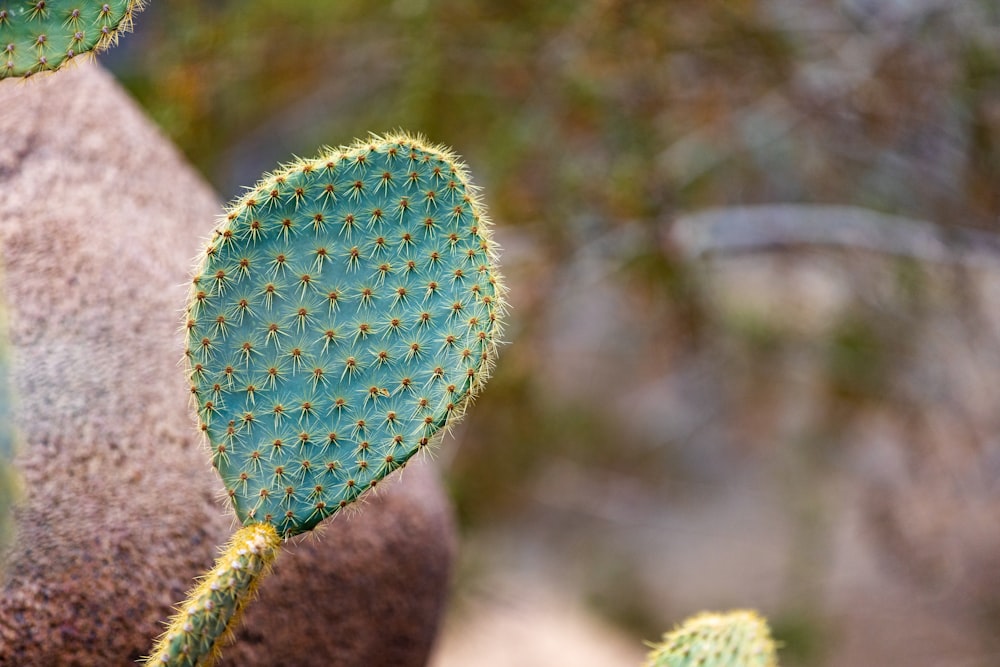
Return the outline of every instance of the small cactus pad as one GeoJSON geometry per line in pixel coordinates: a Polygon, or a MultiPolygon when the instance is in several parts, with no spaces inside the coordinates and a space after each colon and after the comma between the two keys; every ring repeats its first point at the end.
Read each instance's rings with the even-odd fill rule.
{"type": "Polygon", "coordinates": [[[681,626],[664,635],[662,643],[656,645],[648,657],[645,667],[777,667],[776,646],[770,635],[766,621],[754,612],[740,610],[723,614],[703,613],[686,620],[681,626]]]}
{"type": "Polygon", "coordinates": [[[130,29],[133,15],[142,7],[142,0],[0,0],[0,78],[29,76],[38,72],[56,70],[68,61],[85,53],[101,51],[114,44],[119,34],[130,29]]]}
{"type": "Polygon", "coordinates": [[[504,303],[487,219],[463,165],[451,153],[405,134],[364,140],[285,167],[270,175],[230,207],[209,241],[194,278],[187,313],[187,354],[192,394],[218,470],[242,523],[271,522],[284,537],[303,532],[354,500],[439,437],[457,419],[485,381],[494,361],[504,303]]]}

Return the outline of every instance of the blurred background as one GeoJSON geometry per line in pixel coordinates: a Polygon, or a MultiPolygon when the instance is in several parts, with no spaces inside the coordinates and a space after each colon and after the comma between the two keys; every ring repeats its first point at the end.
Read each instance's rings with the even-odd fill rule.
{"type": "Polygon", "coordinates": [[[472,168],[495,221],[512,302],[511,321],[496,375],[468,419],[438,454],[463,531],[461,561],[435,665],[638,665],[650,641],[696,610],[756,607],[771,619],[787,667],[849,666],[978,667],[1000,664],[1000,4],[991,0],[337,0],[154,0],[119,47],[101,58],[226,200],[283,160],[376,131],[405,128],[454,147],[472,168]]]}

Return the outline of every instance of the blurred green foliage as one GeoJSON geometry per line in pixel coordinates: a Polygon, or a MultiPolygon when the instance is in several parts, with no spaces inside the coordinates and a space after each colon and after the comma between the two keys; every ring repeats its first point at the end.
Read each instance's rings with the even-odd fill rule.
{"type": "Polygon", "coordinates": [[[775,640],[778,646],[782,664],[795,665],[814,664],[821,659],[824,650],[828,648],[831,639],[828,635],[828,626],[825,619],[815,617],[807,611],[797,610],[793,612],[788,612],[779,617],[768,619],[775,640]]]}
{"type": "Polygon", "coordinates": [[[611,228],[628,220],[657,220],[679,208],[773,200],[854,203],[930,217],[955,225],[991,225],[1000,211],[997,113],[1000,100],[999,58],[990,29],[998,21],[988,2],[960,2],[949,12],[927,7],[897,17],[860,3],[655,0],[516,1],[499,3],[482,0],[315,0],[295,3],[278,0],[173,0],[152,5],[137,33],[110,63],[141,102],[225,195],[287,152],[312,153],[316,144],[398,127],[423,132],[465,154],[489,192],[495,216],[507,225],[539,224],[556,248],[570,244],[584,222],[611,228]]]}

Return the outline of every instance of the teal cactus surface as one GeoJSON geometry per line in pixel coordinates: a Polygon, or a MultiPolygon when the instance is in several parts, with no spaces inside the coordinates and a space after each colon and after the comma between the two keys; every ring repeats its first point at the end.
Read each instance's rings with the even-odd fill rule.
{"type": "Polygon", "coordinates": [[[485,382],[495,358],[504,300],[487,218],[464,166],[449,152],[407,134],[366,139],[281,168],[233,203],[211,237],[192,283],[186,322],[188,368],[201,428],[209,440],[213,460],[240,521],[272,523],[283,537],[303,532],[357,499],[425,447],[434,444],[463,411],[485,382]]]}
{"type": "Polygon", "coordinates": [[[688,619],[674,630],[665,634],[661,643],[657,644],[649,655],[644,667],[777,667],[776,645],[772,638],[766,621],[755,612],[747,610],[736,610],[724,614],[712,613],[702,613],[688,619]]]}
{"type": "Polygon", "coordinates": [[[100,51],[113,44],[122,31],[130,29],[133,16],[142,6],[142,0],[0,0],[0,78],[29,76],[38,72],[55,70],[73,59],[85,54],[100,51]]]}

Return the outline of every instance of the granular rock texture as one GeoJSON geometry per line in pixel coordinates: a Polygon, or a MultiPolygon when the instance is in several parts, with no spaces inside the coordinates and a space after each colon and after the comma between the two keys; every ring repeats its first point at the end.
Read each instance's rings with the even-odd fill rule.
{"type": "MultiPolygon", "coordinates": [[[[218,201],[105,72],[87,64],[55,76],[26,82],[0,82],[0,230],[22,444],[18,461],[26,493],[15,517],[17,531],[0,595],[0,665],[128,665],[147,652],[171,608],[212,561],[234,526],[188,408],[188,388],[179,361],[184,350],[179,328],[190,262],[219,211],[218,201]]],[[[290,547],[261,591],[261,601],[250,610],[240,643],[227,651],[226,663],[235,665],[424,664],[437,626],[453,545],[449,510],[431,469],[415,464],[401,481],[385,486],[357,515],[334,521],[320,536],[290,547]],[[280,618],[286,633],[256,631],[264,618],[280,618]]]]}

